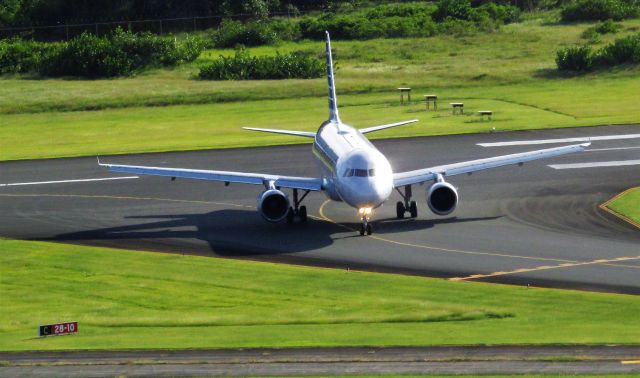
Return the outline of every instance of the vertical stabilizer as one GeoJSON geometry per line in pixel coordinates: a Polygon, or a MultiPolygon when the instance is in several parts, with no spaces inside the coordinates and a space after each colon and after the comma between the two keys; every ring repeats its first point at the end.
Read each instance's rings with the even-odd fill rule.
{"type": "Polygon", "coordinates": [[[334,78],[332,56],[330,38],[329,33],[330,32],[326,31],[326,59],[327,71],[329,102],[329,112],[330,116],[329,120],[338,124],[341,122],[339,117],[338,110],[337,100],[336,96],[334,78]]]}

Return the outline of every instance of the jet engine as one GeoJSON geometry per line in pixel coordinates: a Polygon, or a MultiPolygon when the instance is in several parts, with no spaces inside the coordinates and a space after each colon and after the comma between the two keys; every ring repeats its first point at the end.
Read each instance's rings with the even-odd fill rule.
{"type": "Polygon", "coordinates": [[[454,211],[458,202],[458,194],[454,186],[444,181],[438,181],[430,186],[427,191],[426,196],[427,203],[431,211],[436,214],[442,216],[448,215],[454,211]]]}
{"type": "Polygon", "coordinates": [[[270,222],[278,222],[285,219],[289,210],[290,204],[287,196],[282,191],[275,189],[268,189],[259,195],[257,199],[257,207],[258,211],[264,219],[270,222]]]}

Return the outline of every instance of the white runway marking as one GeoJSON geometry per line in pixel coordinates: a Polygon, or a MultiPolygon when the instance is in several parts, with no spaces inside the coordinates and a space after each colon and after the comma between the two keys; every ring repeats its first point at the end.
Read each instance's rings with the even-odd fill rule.
{"type": "Polygon", "coordinates": [[[140,176],[127,176],[125,177],[98,178],[84,179],[63,180],[53,181],[29,182],[0,184],[0,187],[16,186],[35,185],[49,184],[66,183],[89,182],[102,181],[117,180],[132,179],[136,179],[140,176]]]}
{"type": "Polygon", "coordinates": [[[636,165],[640,165],[640,160],[627,160],[625,161],[613,161],[599,162],[583,163],[565,164],[561,164],[547,165],[550,167],[558,170],[561,169],[576,169],[585,168],[606,167],[627,166],[636,165]]]}
{"type": "Polygon", "coordinates": [[[591,137],[570,138],[556,139],[533,140],[523,141],[498,142],[488,143],[477,143],[477,145],[484,147],[518,146],[519,145],[536,145],[541,144],[562,143],[577,142],[598,141],[609,140],[632,139],[636,139],[640,138],[640,134],[628,134],[624,135],[595,136],[591,137]]]}

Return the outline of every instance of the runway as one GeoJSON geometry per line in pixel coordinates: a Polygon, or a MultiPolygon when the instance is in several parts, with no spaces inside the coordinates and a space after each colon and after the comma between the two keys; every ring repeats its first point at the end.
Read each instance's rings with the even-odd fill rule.
{"type": "Polygon", "coordinates": [[[275,376],[383,374],[430,374],[455,375],[468,374],[479,375],[502,374],[549,374],[576,375],[636,374],[640,372],[639,348],[635,346],[619,346],[482,346],[462,347],[312,348],[195,350],[162,350],[37,352],[0,353],[0,359],[6,363],[0,367],[0,375],[10,377],[93,377],[116,376],[147,377],[170,376],[275,376]]]}
{"type": "MultiPolygon", "coordinates": [[[[597,207],[620,191],[640,185],[640,163],[614,164],[609,162],[638,162],[640,138],[613,139],[607,136],[637,134],[639,126],[620,126],[385,140],[373,142],[387,156],[396,172],[437,165],[556,146],[532,141],[596,136],[589,151],[513,167],[507,167],[447,179],[459,189],[460,203],[453,215],[441,218],[429,212],[425,200],[426,186],[414,186],[414,199],[418,200],[419,218],[395,220],[396,193],[373,217],[374,236],[361,238],[355,231],[359,222],[354,210],[342,203],[328,202],[323,194],[311,193],[305,201],[312,219],[306,224],[271,224],[264,222],[255,209],[255,200],[262,187],[207,182],[150,177],[135,178],[107,172],[97,166],[95,158],[57,159],[0,163],[0,236],[19,239],[40,240],[176,253],[183,253],[431,276],[463,281],[483,281],[640,294],[640,230],[597,207]],[[530,141],[534,145],[502,143],[511,141],[530,141]],[[548,165],[565,165],[562,170],[548,165]]],[[[317,171],[310,144],[290,146],[100,157],[103,162],[190,168],[230,170],[315,177],[317,171]]]]}

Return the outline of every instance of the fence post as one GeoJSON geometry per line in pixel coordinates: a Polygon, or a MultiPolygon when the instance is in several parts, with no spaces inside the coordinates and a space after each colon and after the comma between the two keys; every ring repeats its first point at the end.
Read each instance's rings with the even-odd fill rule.
{"type": "Polygon", "coordinates": [[[159,20],[160,31],[160,35],[164,34],[163,33],[162,23],[162,19],[159,20]]]}
{"type": "Polygon", "coordinates": [[[96,23],[95,26],[95,33],[96,37],[99,36],[98,33],[98,23],[96,23]]]}
{"type": "Polygon", "coordinates": [[[65,29],[66,39],[68,42],[69,38],[69,27],[67,23],[65,23],[65,29]]]}
{"type": "Polygon", "coordinates": [[[196,17],[194,17],[193,20],[193,27],[194,33],[197,29],[196,20],[196,17]]]}

